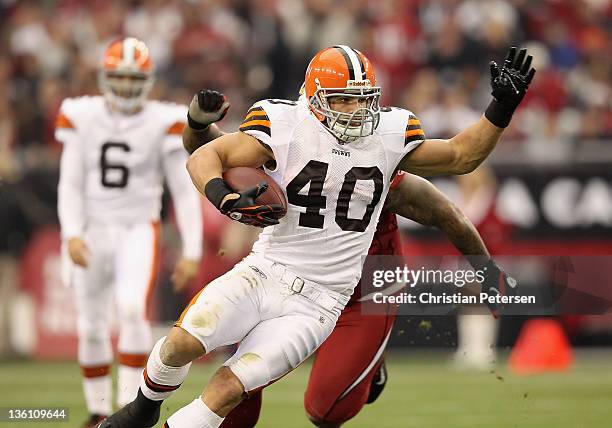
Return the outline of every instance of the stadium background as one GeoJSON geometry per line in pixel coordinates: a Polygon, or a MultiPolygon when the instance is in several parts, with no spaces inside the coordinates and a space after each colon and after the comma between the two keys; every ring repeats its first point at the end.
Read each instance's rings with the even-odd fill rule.
{"type": "MultiPolygon", "coordinates": [[[[500,145],[483,167],[467,177],[434,180],[475,221],[493,253],[527,256],[533,254],[612,254],[612,137],[610,23],[612,5],[606,0],[558,1],[444,0],[436,1],[403,0],[105,1],[20,1],[0,0],[0,286],[0,377],[10,382],[1,388],[0,406],[55,403],[54,385],[60,385],[76,414],[82,413],[78,369],[69,362],[74,354],[74,315],[69,292],[59,282],[59,242],[56,200],[60,146],[52,137],[55,117],[62,98],[97,92],[96,69],[102,50],[119,35],[134,35],[148,43],[158,68],[153,97],[186,104],[198,88],[215,88],[227,94],[233,105],[220,127],[234,130],[252,101],[264,98],[296,98],[308,60],[319,48],[342,42],[360,49],[374,62],[383,91],[383,104],[407,107],[418,115],[429,138],[450,136],[477,118],[489,101],[488,60],[502,60],[508,45],[526,46],[535,57],[536,79],[500,145]],[[48,384],[37,385],[36,379],[48,379],[48,384]],[[49,393],[33,397],[39,389],[49,393]]],[[[392,366],[398,374],[382,401],[357,418],[353,426],[446,426],[449,417],[457,418],[456,426],[506,426],[494,417],[496,413],[511,426],[604,426],[611,413],[597,398],[612,394],[606,348],[612,343],[612,316],[573,316],[559,320],[575,348],[576,363],[568,374],[538,378],[519,378],[505,373],[504,353],[510,351],[525,318],[501,318],[499,342],[502,357],[495,372],[473,377],[447,371],[447,355],[456,345],[455,318],[399,319],[392,340],[392,366]],[[489,399],[521,406],[527,417],[519,420],[497,403],[485,411],[478,392],[493,390],[489,399]],[[409,418],[396,419],[403,399],[415,406],[409,418]],[[592,418],[576,415],[573,409],[589,410],[592,418]]],[[[165,203],[163,263],[153,310],[161,328],[176,317],[185,301],[206,281],[229,268],[243,249],[226,249],[226,221],[204,201],[206,250],[200,275],[190,291],[175,296],[167,279],[179,246],[171,205],[165,203]]],[[[307,370],[301,367],[297,374],[270,390],[269,407],[273,409],[264,426],[283,426],[284,415],[293,420],[300,413],[301,385],[307,370]]],[[[453,251],[439,233],[401,222],[409,252],[453,251]]]]}

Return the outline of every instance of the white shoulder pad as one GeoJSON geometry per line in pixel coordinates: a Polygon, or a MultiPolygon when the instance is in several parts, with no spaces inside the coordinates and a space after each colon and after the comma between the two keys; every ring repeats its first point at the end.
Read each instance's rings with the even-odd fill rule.
{"type": "Polygon", "coordinates": [[[187,122],[187,106],[168,102],[152,101],[150,105],[153,111],[153,115],[155,122],[161,125],[163,134],[162,153],[168,153],[177,150],[182,150],[182,134],[187,122]]]}
{"type": "Polygon", "coordinates": [[[405,154],[411,151],[423,142],[426,138],[419,119],[410,111],[405,109],[394,107],[382,107],[380,115],[380,122],[376,132],[381,135],[387,144],[391,146],[393,150],[405,154]]]}
{"type": "Polygon", "coordinates": [[[257,102],[250,108],[244,120],[240,126],[239,130],[255,138],[270,148],[273,152],[277,167],[276,166],[275,171],[285,164],[289,147],[291,133],[297,123],[302,120],[304,115],[308,113],[308,109],[302,105],[294,101],[275,99],[269,99],[257,102]]]}
{"type": "Polygon", "coordinates": [[[403,158],[421,144],[426,138],[419,121],[413,113],[404,109],[393,107],[385,107],[381,109],[379,126],[377,127],[376,132],[382,139],[389,165],[393,167],[392,173],[403,158]]]}
{"type": "Polygon", "coordinates": [[[65,143],[70,139],[74,140],[77,136],[77,132],[87,123],[90,116],[95,115],[99,108],[103,103],[102,97],[96,96],[84,96],[75,98],[67,98],[63,100],[55,122],[55,138],[60,142],[65,143]]]}
{"type": "Polygon", "coordinates": [[[155,118],[169,127],[178,122],[186,123],[187,119],[187,114],[188,108],[184,105],[169,102],[155,101],[149,101],[151,107],[155,118]]]}
{"type": "Polygon", "coordinates": [[[279,143],[278,138],[282,132],[281,128],[295,124],[295,119],[299,109],[298,103],[294,101],[275,99],[257,101],[248,111],[242,123],[238,129],[256,138],[263,143],[272,147],[279,143]]]}
{"type": "Polygon", "coordinates": [[[78,127],[78,123],[85,119],[90,115],[95,114],[99,108],[104,106],[102,97],[96,96],[80,96],[82,97],[67,98],[62,101],[59,114],[64,116],[64,117],[72,122],[75,127],[78,127]]]}

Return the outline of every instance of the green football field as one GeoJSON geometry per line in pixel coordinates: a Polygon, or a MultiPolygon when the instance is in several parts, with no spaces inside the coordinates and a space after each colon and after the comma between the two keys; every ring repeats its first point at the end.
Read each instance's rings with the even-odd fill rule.
{"type": "MultiPolygon", "coordinates": [[[[448,354],[430,351],[415,353],[392,354],[388,359],[389,382],[385,391],[376,403],[365,407],[359,415],[344,426],[373,428],[398,427],[440,428],[459,427],[583,428],[612,427],[612,354],[608,352],[582,352],[578,354],[575,367],[568,373],[521,377],[510,374],[504,364],[489,373],[469,373],[455,371],[448,363],[448,354]]],[[[70,363],[0,362],[0,407],[23,406],[35,407],[40,406],[66,407],[70,408],[70,423],[16,423],[0,422],[0,427],[78,427],[85,418],[78,365],[70,363]]],[[[309,427],[302,406],[302,399],[310,365],[306,363],[294,372],[265,391],[263,412],[258,427],[309,427]]],[[[211,374],[214,365],[199,364],[193,367],[187,380],[181,388],[162,408],[162,419],[172,411],[193,399],[211,374]]]]}

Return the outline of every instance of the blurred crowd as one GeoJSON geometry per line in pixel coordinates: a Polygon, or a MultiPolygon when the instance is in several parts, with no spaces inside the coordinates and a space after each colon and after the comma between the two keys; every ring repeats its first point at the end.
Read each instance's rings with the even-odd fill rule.
{"type": "Polygon", "coordinates": [[[321,47],[341,43],[359,48],[374,62],[383,91],[383,104],[407,107],[419,116],[429,137],[451,136],[478,117],[490,99],[488,60],[501,62],[509,45],[526,46],[535,57],[536,79],[507,136],[524,154],[565,163],[586,144],[612,141],[610,18],[612,14],[612,2],[601,0],[333,0],[56,0],[34,1],[0,0],[0,115],[0,196],[4,205],[30,206],[28,214],[20,210],[0,213],[0,236],[9,236],[16,222],[43,223],[55,215],[53,202],[60,148],[53,138],[54,119],[63,97],[97,93],[97,68],[104,48],[120,35],[133,35],[147,42],[155,60],[157,79],[153,97],[187,104],[197,88],[215,88],[227,94],[233,105],[222,127],[232,130],[252,102],[262,98],[296,98],[308,60],[321,47]],[[11,184],[29,182],[16,196],[10,189],[11,184]]]}

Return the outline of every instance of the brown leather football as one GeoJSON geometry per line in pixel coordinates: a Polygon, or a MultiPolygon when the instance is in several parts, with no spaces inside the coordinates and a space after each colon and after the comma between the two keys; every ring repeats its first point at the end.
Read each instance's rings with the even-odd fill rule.
{"type": "Polygon", "coordinates": [[[230,169],[223,173],[223,178],[228,185],[237,192],[251,188],[262,182],[268,183],[268,189],[256,199],[256,202],[263,204],[277,204],[283,206],[283,216],[287,213],[287,202],[284,193],[278,184],[268,175],[261,169],[249,167],[236,167],[230,169]]]}

